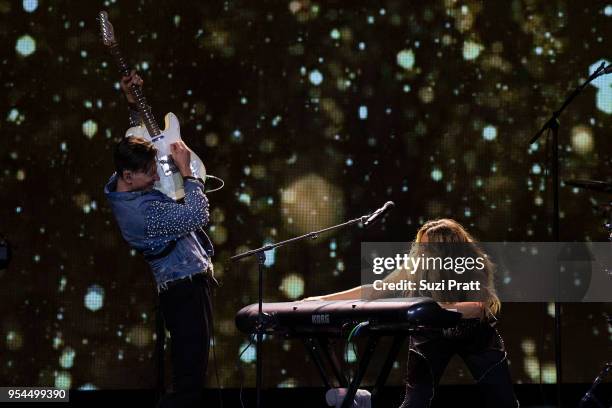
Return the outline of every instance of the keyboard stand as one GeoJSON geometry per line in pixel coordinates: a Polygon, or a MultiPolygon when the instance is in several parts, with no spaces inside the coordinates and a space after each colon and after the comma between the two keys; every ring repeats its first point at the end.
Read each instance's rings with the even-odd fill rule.
{"type": "MultiPolygon", "coordinates": [[[[354,378],[349,382],[347,377],[343,373],[337,356],[328,337],[320,335],[307,336],[303,338],[304,344],[312,360],[316,366],[323,383],[327,389],[334,388],[327,374],[325,364],[330,367],[335,378],[340,387],[348,389],[341,406],[343,408],[350,408],[369,365],[372,357],[381,338],[390,335],[378,332],[366,331],[368,335],[365,349],[359,359],[359,364],[357,372],[354,378]]],[[[378,375],[371,396],[376,397],[381,389],[384,385],[396,360],[402,345],[409,334],[404,332],[399,334],[393,334],[393,342],[378,375]]]]}

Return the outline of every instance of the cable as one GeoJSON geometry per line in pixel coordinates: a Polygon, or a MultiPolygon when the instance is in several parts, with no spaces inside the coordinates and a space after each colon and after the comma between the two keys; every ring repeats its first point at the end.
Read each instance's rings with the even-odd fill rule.
{"type": "MultiPolygon", "coordinates": [[[[364,321],[366,322],[361,322],[356,325],[353,328],[349,333],[345,349],[345,361],[348,362],[348,356],[349,344],[351,344],[351,340],[355,337],[362,328],[367,326],[371,323],[368,321],[364,321]]],[[[355,345],[353,341],[352,346],[353,352],[355,355],[356,360],[358,361],[358,354],[355,345]]],[[[351,382],[350,376],[348,379],[349,383],[351,382]]]]}
{"type": "Polygon", "coordinates": [[[222,179],[213,175],[210,175],[208,174],[204,176],[204,179],[205,181],[210,178],[211,179],[216,180],[220,182],[220,186],[216,188],[210,189],[212,190],[206,190],[205,188],[205,192],[206,194],[218,191],[222,189],[224,187],[225,183],[222,179]]]}
{"type": "Polygon", "coordinates": [[[369,326],[370,322],[369,321],[365,321],[358,325],[358,326],[354,334],[356,337],[361,330],[362,329],[368,326],[369,326]]]}
{"type": "Polygon", "coordinates": [[[255,339],[255,334],[251,334],[248,345],[239,353],[236,364],[236,367],[239,373],[240,383],[239,397],[240,403],[242,408],[245,408],[244,401],[243,403],[242,395],[244,383],[244,373],[241,366],[240,361],[241,356],[250,348],[253,343],[255,339]]]}
{"type": "Polygon", "coordinates": [[[356,329],[357,329],[358,325],[356,325],[349,333],[348,337],[347,338],[347,345],[350,342],[353,336],[356,329]]]}
{"type": "Polygon", "coordinates": [[[349,334],[347,341],[348,342],[350,342],[353,337],[357,336],[358,332],[363,328],[369,325],[370,323],[369,321],[365,321],[358,324],[353,328],[349,334]]]}
{"type": "MultiPolygon", "coordinates": [[[[219,394],[219,404],[220,408],[223,408],[223,397],[220,384],[218,367],[216,355],[216,343],[214,327],[214,319],[212,319],[211,329],[212,345],[213,365],[214,363],[215,374],[218,392],[219,394]]],[[[213,298],[215,297],[213,294],[213,298]]],[[[211,302],[213,301],[211,298],[211,302]]],[[[216,290],[215,293],[216,295],[216,290]]]]}

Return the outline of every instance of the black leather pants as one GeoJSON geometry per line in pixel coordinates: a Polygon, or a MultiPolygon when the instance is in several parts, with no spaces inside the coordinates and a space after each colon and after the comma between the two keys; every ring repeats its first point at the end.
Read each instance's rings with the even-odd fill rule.
{"type": "Polygon", "coordinates": [[[479,387],[486,407],[505,408],[517,408],[519,404],[514,395],[513,388],[508,366],[507,356],[502,339],[494,328],[487,323],[476,320],[463,320],[457,328],[443,332],[411,337],[407,368],[406,393],[401,408],[423,408],[430,407],[441,377],[453,354],[459,354],[466,364],[479,387]]]}

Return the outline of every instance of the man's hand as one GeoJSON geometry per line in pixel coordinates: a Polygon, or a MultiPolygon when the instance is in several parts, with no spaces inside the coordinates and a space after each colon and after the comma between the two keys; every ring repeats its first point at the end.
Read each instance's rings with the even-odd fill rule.
{"type": "Polygon", "coordinates": [[[187,146],[181,140],[170,145],[171,151],[172,156],[175,164],[183,177],[189,176],[193,176],[190,165],[190,157],[191,153],[187,146]]]}
{"type": "Polygon", "coordinates": [[[143,84],[143,80],[136,72],[136,70],[132,70],[128,76],[123,77],[120,83],[121,88],[129,104],[135,104],[136,101],[130,90],[131,84],[141,88],[143,84]]]}

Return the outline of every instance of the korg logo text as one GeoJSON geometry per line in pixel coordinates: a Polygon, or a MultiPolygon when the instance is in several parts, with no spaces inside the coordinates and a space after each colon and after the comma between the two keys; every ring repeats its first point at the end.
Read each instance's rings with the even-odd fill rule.
{"type": "Polygon", "coordinates": [[[312,323],[315,324],[329,324],[330,322],[330,315],[328,314],[320,314],[316,315],[312,315],[312,323]]]}

